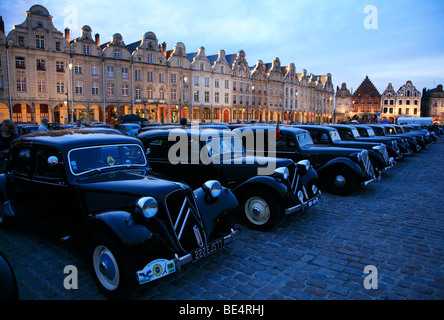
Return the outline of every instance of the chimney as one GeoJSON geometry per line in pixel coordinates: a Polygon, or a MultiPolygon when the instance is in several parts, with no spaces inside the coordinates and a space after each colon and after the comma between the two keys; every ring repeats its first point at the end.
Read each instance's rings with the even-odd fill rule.
{"type": "Polygon", "coordinates": [[[162,52],[165,57],[167,57],[166,43],[164,41],[162,44],[162,52]]]}
{"type": "Polygon", "coordinates": [[[97,34],[95,34],[95,41],[98,47],[99,45],[100,47],[100,36],[97,32],[97,34]]]}
{"type": "Polygon", "coordinates": [[[2,18],[2,16],[0,16],[0,31],[4,33],[2,34],[5,34],[5,31],[4,22],[2,18]]]}
{"type": "Polygon", "coordinates": [[[69,28],[65,28],[65,38],[69,43],[70,41],[70,30],[69,28]]]}

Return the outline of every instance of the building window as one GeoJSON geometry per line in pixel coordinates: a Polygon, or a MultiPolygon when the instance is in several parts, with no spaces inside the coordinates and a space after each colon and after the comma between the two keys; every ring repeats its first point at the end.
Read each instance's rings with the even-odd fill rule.
{"type": "Polygon", "coordinates": [[[188,101],[188,91],[187,90],[183,90],[183,95],[182,93],[183,101],[188,101]]]}
{"type": "Polygon", "coordinates": [[[228,104],[229,102],[229,93],[225,93],[225,96],[224,100],[225,104],[228,104]]]}
{"type": "Polygon", "coordinates": [[[19,36],[18,39],[18,46],[23,47],[24,47],[24,38],[23,36],[19,36]]]}
{"type": "Polygon", "coordinates": [[[171,99],[172,101],[176,101],[176,97],[177,99],[176,94],[176,89],[171,89],[171,99]]]}
{"type": "Polygon", "coordinates": [[[57,88],[56,86],[57,93],[62,94],[64,93],[64,81],[57,81],[57,88]]]}
{"type": "Polygon", "coordinates": [[[36,35],[36,48],[39,49],[45,49],[45,37],[40,35],[36,35]]]}
{"type": "Polygon", "coordinates": [[[224,71],[224,66],[221,66],[220,69],[220,71],[223,75],[224,71]]]}
{"type": "Polygon", "coordinates": [[[414,108],[414,114],[417,115],[418,113],[418,109],[416,108],[414,108]]]}
{"type": "Polygon", "coordinates": [[[225,80],[225,89],[229,89],[229,80],[225,80]]]}
{"type": "Polygon", "coordinates": [[[114,68],[109,66],[107,68],[107,77],[110,78],[114,78],[114,68]]]}
{"type": "Polygon", "coordinates": [[[128,77],[128,68],[123,68],[121,69],[122,75],[122,79],[128,79],[129,75],[128,77]]]}
{"type": "Polygon", "coordinates": [[[62,61],[56,61],[56,72],[65,72],[64,67],[64,62],[62,61]]]}
{"type": "Polygon", "coordinates": [[[148,100],[153,100],[154,98],[154,90],[151,88],[149,88],[148,91],[148,100]]]}
{"type": "Polygon", "coordinates": [[[99,95],[99,87],[97,82],[93,82],[92,85],[92,95],[99,95]]]}
{"type": "Polygon", "coordinates": [[[83,82],[81,81],[76,81],[75,88],[75,93],[78,94],[83,94],[83,82]]]}
{"type": "Polygon", "coordinates": [[[398,110],[398,114],[402,114],[402,108],[399,108],[398,110]]]}
{"type": "Polygon", "coordinates": [[[25,59],[22,57],[16,57],[16,68],[19,69],[26,69],[25,64],[25,59]]]}
{"type": "Polygon", "coordinates": [[[164,73],[159,73],[159,83],[165,83],[165,77],[164,73]]]}
{"type": "Polygon", "coordinates": [[[198,76],[194,76],[194,84],[195,86],[199,86],[199,77],[198,76]]]}
{"type": "Polygon", "coordinates": [[[215,79],[215,84],[214,82],[215,88],[219,88],[219,79],[215,79]]]}
{"type": "Polygon", "coordinates": [[[204,95],[204,99],[205,103],[209,103],[210,101],[209,102],[210,98],[210,94],[209,96],[210,93],[207,91],[205,91],[204,95]]]}
{"type": "Polygon", "coordinates": [[[90,55],[90,47],[86,45],[83,45],[83,54],[86,55],[90,55]]]}
{"type": "Polygon", "coordinates": [[[152,71],[148,71],[147,74],[147,81],[149,82],[153,82],[153,73],[152,71]]]}
{"type": "Polygon", "coordinates": [[[27,91],[26,82],[26,78],[24,77],[18,77],[17,80],[17,92],[25,92],[27,91]]]}
{"type": "Polygon", "coordinates": [[[112,96],[116,95],[115,94],[114,84],[112,83],[108,83],[107,86],[107,95],[112,96]]]}
{"type": "Polygon", "coordinates": [[[120,59],[120,50],[119,49],[115,49],[114,52],[114,58],[116,59],[120,59]]]}
{"type": "Polygon", "coordinates": [[[177,75],[175,74],[171,74],[170,77],[171,83],[176,84],[177,82],[177,75]]]}
{"type": "Polygon", "coordinates": [[[92,65],[91,68],[91,72],[92,76],[97,76],[99,75],[98,66],[96,65],[92,65]]]}
{"type": "Polygon", "coordinates": [[[200,91],[196,90],[194,92],[194,102],[199,102],[199,92],[200,91]]]}
{"type": "Polygon", "coordinates": [[[160,91],[160,100],[163,101],[165,100],[165,92],[162,88],[160,91]]]}
{"type": "Polygon", "coordinates": [[[147,62],[149,63],[153,63],[153,54],[152,53],[148,53],[147,58],[147,62]]]}
{"type": "Polygon", "coordinates": [[[202,61],[200,64],[200,71],[204,71],[204,64],[202,61]]]}
{"type": "Polygon", "coordinates": [[[46,93],[46,80],[44,79],[39,79],[38,82],[38,92],[41,93],[46,93]]]}
{"type": "Polygon", "coordinates": [[[142,89],[140,87],[136,87],[135,92],[135,98],[136,100],[141,101],[142,97],[142,89]]]}
{"type": "Polygon", "coordinates": [[[75,64],[75,66],[74,71],[75,69],[75,74],[81,74],[83,73],[82,69],[82,65],[80,64],[75,64]]]}
{"type": "Polygon", "coordinates": [[[55,50],[59,52],[61,51],[61,43],[58,41],[56,41],[55,44],[55,50]]]}
{"type": "Polygon", "coordinates": [[[37,70],[44,71],[46,70],[45,65],[45,60],[39,59],[36,60],[37,70]]]}
{"type": "Polygon", "coordinates": [[[135,81],[139,81],[143,80],[141,78],[141,70],[135,70],[135,81]]]}
{"type": "Polygon", "coordinates": [[[207,77],[205,77],[205,87],[209,87],[209,78],[207,77]]]}
{"type": "Polygon", "coordinates": [[[129,96],[129,85],[125,84],[126,85],[122,85],[122,96],[129,96]]]}
{"type": "Polygon", "coordinates": [[[219,96],[219,92],[215,92],[215,103],[219,103],[220,101],[219,96]]]}

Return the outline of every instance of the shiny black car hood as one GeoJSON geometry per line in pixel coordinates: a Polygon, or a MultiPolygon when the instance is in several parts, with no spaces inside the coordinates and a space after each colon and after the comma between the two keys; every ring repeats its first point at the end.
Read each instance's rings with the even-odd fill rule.
{"type": "Polygon", "coordinates": [[[78,181],[79,188],[85,190],[92,190],[108,192],[117,192],[138,195],[145,195],[149,194],[155,196],[161,196],[169,193],[181,187],[179,183],[162,179],[152,172],[144,169],[134,169],[130,170],[105,171],[100,173],[93,173],[88,176],[80,178],[78,181]]]}

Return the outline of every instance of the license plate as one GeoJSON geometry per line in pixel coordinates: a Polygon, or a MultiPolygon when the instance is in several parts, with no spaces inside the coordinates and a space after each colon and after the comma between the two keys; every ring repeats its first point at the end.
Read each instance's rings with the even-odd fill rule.
{"type": "Polygon", "coordinates": [[[192,261],[194,262],[199,260],[207,256],[224,247],[224,242],[223,238],[221,238],[210,243],[201,248],[196,249],[191,252],[192,256],[192,261]]]}

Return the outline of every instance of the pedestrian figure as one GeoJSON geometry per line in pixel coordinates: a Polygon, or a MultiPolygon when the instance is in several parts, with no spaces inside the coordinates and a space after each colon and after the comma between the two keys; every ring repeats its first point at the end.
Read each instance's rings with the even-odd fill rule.
{"type": "Polygon", "coordinates": [[[19,136],[16,130],[16,126],[13,121],[9,119],[5,119],[0,126],[0,173],[3,173],[6,169],[9,156],[10,147],[13,140],[15,140],[19,136]]]}
{"type": "Polygon", "coordinates": [[[49,121],[47,117],[43,117],[41,120],[41,124],[38,129],[39,133],[41,131],[49,131],[48,124],[49,121]]]}
{"type": "Polygon", "coordinates": [[[184,117],[180,119],[180,122],[181,128],[186,129],[187,127],[187,118],[184,117]]]}

